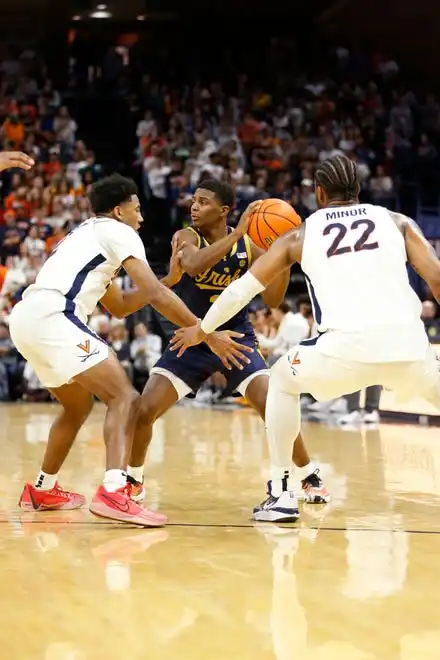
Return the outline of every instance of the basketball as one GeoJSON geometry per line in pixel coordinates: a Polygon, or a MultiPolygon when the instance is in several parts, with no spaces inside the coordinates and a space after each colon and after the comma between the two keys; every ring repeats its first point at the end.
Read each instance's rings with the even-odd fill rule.
{"type": "Polygon", "coordinates": [[[247,232],[252,241],[258,246],[267,250],[270,246],[278,237],[301,224],[301,219],[291,205],[281,199],[270,198],[263,201],[256,211],[251,215],[247,232]]]}

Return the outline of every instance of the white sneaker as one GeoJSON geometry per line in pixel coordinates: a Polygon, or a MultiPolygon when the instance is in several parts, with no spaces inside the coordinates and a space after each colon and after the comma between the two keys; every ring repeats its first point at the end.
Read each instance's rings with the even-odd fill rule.
{"type": "Polygon", "coordinates": [[[273,496],[271,492],[271,480],[268,483],[268,498],[258,506],[253,509],[253,514],[254,520],[264,522],[296,522],[299,517],[298,502],[295,494],[291,491],[283,491],[279,497],[273,496]]]}
{"type": "Polygon", "coordinates": [[[360,425],[363,420],[362,414],[358,409],[347,414],[342,416],[337,420],[339,425],[360,425]]]}
{"type": "Polygon", "coordinates": [[[327,402],[315,402],[307,406],[306,410],[310,413],[317,415],[325,415],[329,414],[330,409],[332,402],[325,401],[327,402]]]}
{"type": "Polygon", "coordinates": [[[333,402],[332,403],[329,410],[332,413],[338,413],[342,415],[347,413],[347,403],[346,398],[342,397],[338,399],[337,399],[333,402]]]}
{"type": "Polygon", "coordinates": [[[211,390],[207,389],[202,389],[197,392],[195,400],[200,403],[202,403],[211,404],[213,400],[213,394],[211,390]]]}
{"type": "Polygon", "coordinates": [[[369,424],[378,424],[380,421],[380,416],[377,410],[375,410],[371,412],[365,412],[364,415],[363,419],[364,423],[369,424]]]}

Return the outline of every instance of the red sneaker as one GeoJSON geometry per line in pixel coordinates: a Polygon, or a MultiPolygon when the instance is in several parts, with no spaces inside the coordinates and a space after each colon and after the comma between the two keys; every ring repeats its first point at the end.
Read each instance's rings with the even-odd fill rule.
{"type": "Polygon", "coordinates": [[[19,501],[19,505],[22,509],[31,510],[67,510],[76,509],[82,507],[86,501],[84,496],[80,494],[63,490],[57,482],[52,490],[44,490],[36,488],[31,484],[27,483],[24,488],[19,501]]]}
{"type": "Polygon", "coordinates": [[[90,506],[90,511],[94,514],[98,516],[118,521],[137,525],[145,527],[157,527],[165,525],[168,521],[167,516],[142,507],[135,503],[130,496],[131,490],[131,486],[128,484],[114,492],[108,492],[102,484],[98,489],[94,497],[90,506]]]}

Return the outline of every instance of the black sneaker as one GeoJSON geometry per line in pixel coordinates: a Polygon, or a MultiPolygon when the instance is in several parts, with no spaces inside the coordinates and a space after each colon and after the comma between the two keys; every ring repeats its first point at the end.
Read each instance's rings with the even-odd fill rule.
{"type": "Polygon", "coordinates": [[[319,475],[320,471],[321,470],[317,469],[306,477],[302,482],[302,496],[305,502],[310,503],[327,503],[331,500],[331,496],[325,487],[322,480],[319,475]]]}
{"type": "Polygon", "coordinates": [[[142,502],[145,498],[146,492],[144,487],[143,482],[139,482],[132,477],[127,474],[127,482],[130,487],[130,498],[135,502],[142,502]]]}

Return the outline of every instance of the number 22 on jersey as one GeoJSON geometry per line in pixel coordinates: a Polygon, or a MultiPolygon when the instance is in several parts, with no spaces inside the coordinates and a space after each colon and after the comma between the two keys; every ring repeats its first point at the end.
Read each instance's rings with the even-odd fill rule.
{"type": "Polygon", "coordinates": [[[359,252],[365,250],[373,250],[379,247],[378,242],[370,240],[376,227],[374,221],[367,219],[358,219],[353,222],[349,228],[342,224],[337,222],[327,225],[323,231],[323,236],[334,235],[333,241],[327,251],[327,257],[331,257],[351,252],[359,252]],[[362,234],[358,232],[363,229],[362,234]]]}

